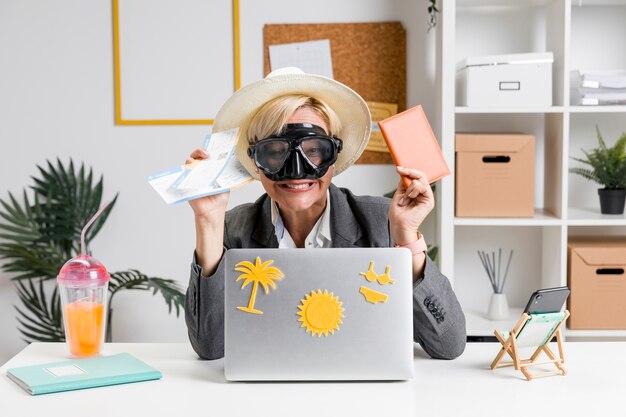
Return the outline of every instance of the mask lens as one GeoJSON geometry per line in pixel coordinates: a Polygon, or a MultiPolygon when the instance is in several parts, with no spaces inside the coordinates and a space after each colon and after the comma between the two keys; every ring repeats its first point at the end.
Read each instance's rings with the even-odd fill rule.
{"type": "Polygon", "coordinates": [[[332,141],[327,138],[314,137],[312,138],[303,139],[301,143],[301,148],[308,160],[318,168],[328,161],[332,160],[334,152],[334,145],[332,141]]]}
{"type": "Polygon", "coordinates": [[[259,165],[268,170],[274,172],[279,170],[284,164],[289,154],[290,145],[287,141],[280,139],[274,140],[271,139],[258,142],[255,147],[256,149],[255,156],[259,165]]]}

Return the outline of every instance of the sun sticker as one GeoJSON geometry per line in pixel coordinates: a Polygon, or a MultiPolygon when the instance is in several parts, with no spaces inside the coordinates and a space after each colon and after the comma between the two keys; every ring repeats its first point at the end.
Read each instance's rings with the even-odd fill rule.
{"type": "Polygon", "coordinates": [[[262,263],[260,257],[256,257],[255,265],[248,261],[242,261],[236,264],[234,270],[243,273],[237,277],[236,281],[244,280],[242,289],[246,287],[248,284],[253,283],[252,290],[248,306],[239,306],[236,308],[247,313],[258,314],[263,314],[263,312],[254,308],[258,287],[260,283],[266,294],[269,292],[269,287],[276,289],[276,285],[274,281],[281,280],[285,275],[276,267],[270,265],[275,261],[271,260],[262,263]]]}
{"type": "Polygon", "coordinates": [[[334,334],[334,330],[339,330],[339,324],[342,324],[343,312],[345,309],[341,307],[343,303],[331,292],[318,290],[317,292],[313,291],[305,296],[298,307],[300,310],[297,314],[301,317],[297,320],[302,322],[301,327],[305,327],[307,332],[311,332],[311,336],[328,336],[328,333],[334,334]]]}

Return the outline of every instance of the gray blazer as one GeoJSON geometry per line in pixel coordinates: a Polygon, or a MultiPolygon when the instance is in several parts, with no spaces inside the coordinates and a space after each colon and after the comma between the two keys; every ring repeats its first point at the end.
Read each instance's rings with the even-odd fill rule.
{"type": "MultiPolygon", "coordinates": [[[[431,357],[441,359],[454,359],[464,351],[466,340],[465,317],[448,280],[427,256],[424,277],[413,285],[413,319],[414,339],[431,357]]],[[[382,197],[355,196],[348,190],[331,185],[330,190],[331,207],[330,220],[333,247],[393,247],[388,224],[388,211],[390,200],[382,197]]],[[[224,356],[224,262],[223,257],[214,274],[207,278],[201,276],[201,267],[193,260],[185,307],[185,317],[192,346],[200,357],[206,359],[216,359],[224,356]]],[[[227,212],[225,221],[224,248],[278,248],[278,243],[271,220],[270,198],[265,194],[254,203],[240,205],[227,212]]]]}

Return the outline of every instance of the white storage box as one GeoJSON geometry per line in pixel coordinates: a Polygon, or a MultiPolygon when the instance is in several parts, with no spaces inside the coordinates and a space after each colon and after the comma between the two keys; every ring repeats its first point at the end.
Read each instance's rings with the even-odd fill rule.
{"type": "Polygon", "coordinates": [[[550,51],[543,53],[530,53],[467,58],[461,64],[457,73],[457,90],[459,94],[457,100],[458,105],[472,107],[544,107],[552,105],[552,69],[553,55],[550,51]]]}

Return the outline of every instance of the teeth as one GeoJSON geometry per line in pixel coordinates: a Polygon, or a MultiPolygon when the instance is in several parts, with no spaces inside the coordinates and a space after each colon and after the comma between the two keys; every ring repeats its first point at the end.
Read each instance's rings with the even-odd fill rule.
{"type": "Polygon", "coordinates": [[[309,188],[311,184],[307,183],[303,183],[305,184],[284,184],[285,187],[292,189],[305,189],[309,188]]]}

